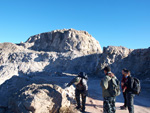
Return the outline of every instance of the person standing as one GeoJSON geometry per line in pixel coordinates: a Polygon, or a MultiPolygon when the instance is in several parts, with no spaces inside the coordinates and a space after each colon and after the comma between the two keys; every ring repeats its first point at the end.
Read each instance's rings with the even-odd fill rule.
{"type": "Polygon", "coordinates": [[[116,78],[115,75],[111,72],[111,68],[107,66],[107,67],[104,68],[105,77],[101,80],[100,84],[102,88],[103,102],[103,113],[115,113],[116,109],[115,106],[116,97],[115,96],[111,96],[108,90],[109,84],[109,80],[110,82],[111,78],[116,78]]]}
{"type": "Polygon", "coordinates": [[[122,75],[121,86],[123,94],[124,100],[124,105],[119,107],[123,110],[126,110],[127,106],[126,92],[124,91],[128,88],[124,85],[127,80],[127,79],[124,74],[125,72],[124,71],[128,69],[122,69],[122,75]]]}
{"type": "Polygon", "coordinates": [[[68,87],[72,85],[73,84],[75,84],[76,87],[75,92],[75,96],[77,104],[77,107],[75,108],[80,109],[80,107],[82,112],[85,112],[85,108],[86,98],[88,91],[88,85],[87,84],[88,78],[85,72],[80,72],[77,77],[73,78],[68,85],[67,83],[66,86],[67,87],[68,87]],[[80,94],[82,98],[82,108],[81,108],[80,101],[80,94]]]}
{"type": "Polygon", "coordinates": [[[126,85],[124,86],[128,88],[125,90],[127,102],[128,109],[129,113],[134,113],[134,98],[135,94],[133,94],[133,89],[132,91],[134,81],[131,76],[130,73],[130,71],[128,70],[124,70],[125,79],[126,77],[127,79],[124,85],[126,85]]]}

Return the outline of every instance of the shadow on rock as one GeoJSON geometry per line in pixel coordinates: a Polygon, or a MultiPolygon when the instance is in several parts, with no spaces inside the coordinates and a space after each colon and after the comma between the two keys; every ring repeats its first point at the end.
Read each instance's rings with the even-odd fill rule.
{"type": "Polygon", "coordinates": [[[61,87],[57,85],[51,80],[49,82],[43,79],[34,78],[30,79],[32,78],[23,77],[13,76],[12,78],[4,82],[0,87],[0,110],[3,113],[7,112],[5,113],[13,112],[18,113],[22,112],[25,113],[30,111],[35,113],[39,113],[43,111],[48,112],[56,113],[63,109],[63,111],[68,110],[68,109],[70,105],[70,101],[68,101],[67,96],[65,92],[61,87]]]}

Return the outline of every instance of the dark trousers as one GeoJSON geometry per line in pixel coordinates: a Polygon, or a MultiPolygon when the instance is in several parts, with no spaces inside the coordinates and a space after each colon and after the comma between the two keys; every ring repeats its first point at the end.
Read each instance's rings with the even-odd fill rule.
{"type": "Polygon", "coordinates": [[[124,102],[124,106],[127,107],[127,103],[126,92],[123,92],[124,102]]]}
{"type": "Polygon", "coordinates": [[[103,106],[103,113],[115,113],[116,109],[115,106],[116,97],[104,97],[103,106]]]}
{"type": "Polygon", "coordinates": [[[75,96],[77,104],[77,106],[81,107],[79,106],[81,106],[80,103],[80,94],[82,98],[82,109],[85,110],[85,105],[86,101],[87,91],[81,91],[76,89],[75,92],[75,96]]]}
{"type": "Polygon", "coordinates": [[[130,92],[127,92],[126,95],[127,100],[127,104],[129,112],[130,113],[134,113],[134,97],[135,95],[130,92]]]}

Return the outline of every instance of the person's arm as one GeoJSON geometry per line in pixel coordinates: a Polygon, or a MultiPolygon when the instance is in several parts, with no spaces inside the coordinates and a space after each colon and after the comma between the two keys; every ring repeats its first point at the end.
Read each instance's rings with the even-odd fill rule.
{"type": "Polygon", "coordinates": [[[127,80],[124,76],[121,83],[121,85],[123,92],[125,92],[127,88],[126,82],[127,80]]]}
{"type": "Polygon", "coordinates": [[[124,85],[123,92],[125,92],[127,88],[126,85],[125,87],[124,85]]]}
{"type": "Polygon", "coordinates": [[[124,90],[125,86],[125,78],[123,77],[122,76],[121,85],[122,90],[124,90]]]}
{"type": "Polygon", "coordinates": [[[74,78],[69,82],[71,83],[68,83],[66,87],[69,87],[76,82],[76,77],[74,78]]]}

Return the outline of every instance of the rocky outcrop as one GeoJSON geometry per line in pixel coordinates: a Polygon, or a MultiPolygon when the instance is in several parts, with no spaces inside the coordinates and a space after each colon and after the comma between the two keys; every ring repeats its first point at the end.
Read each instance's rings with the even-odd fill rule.
{"type": "Polygon", "coordinates": [[[99,44],[91,35],[84,31],[79,31],[72,29],[64,29],[62,30],[55,30],[51,32],[43,33],[36,35],[32,36],[24,43],[17,44],[6,43],[0,44],[0,84],[15,75],[19,76],[24,75],[31,76],[40,74],[41,76],[45,74],[52,76],[57,74],[68,73],[76,74],[80,72],[80,71],[84,71],[89,74],[102,76],[103,74],[102,70],[106,65],[111,65],[112,69],[115,74],[120,75],[122,68],[127,68],[131,71],[133,75],[137,75],[139,76],[145,73],[146,77],[149,70],[149,49],[142,49],[134,50],[123,47],[108,46],[103,48],[103,54],[99,44]]]}
{"type": "Polygon", "coordinates": [[[132,75],[139,77],[137,78],[145,79],[149,78],[150,68],[150,48],[146,49],[139,49],[133,50],[123,47],[108,46],[107,48],[104,48],[104,50],[103,54],[101,54],[98,68],[97,69],[98,75],[102,77],[103,76],[103,72],[102,70],[105,66],[110,65],[112,69],[112,73],[113,71],[119,78],[122,77],[121,74],[121,70],[124,68],[126,68],[130,70],[132,75]]]}
{"type": "Polygon", "coordinates": [[[82,71],[84,71],[89,74],[94,72],[95,71],[98,64],[99,55],[102,51],[98,41],[95,40],[91,35],[84,31],[78,31],[73,29],[69,29],[65,30],[56,30],[51,32],[43,33],[31,37],[24,43],[17,44],[5,43],[0,44],[0,84],[15,75],[20,76],[25,75],[29,76],[36,75],[48,75],[52,76],[56,74],[57,73],[71,73],[76,74],[82,71]]]}
{"type": "Polygon", "coordinates": [[[133,50],[120,46],[121,47],[113,46],[107,46],[109,47],[104,47],[103,50],[103,54],[101,54],[98,68],[101,70],[105,67],[105,66],[110,65],[119,61],[125,58],[125,57],[129,57],[128,56],[133,50]]]}
{"type": "Polygon", "coordinates": [[[92,37],[88,32],[84,31],[79,31],[72,29],[64,29],[62,30],[55,30],[51,32],[48,32],[35,35],[30,37],[26,42],[21,44],[22,45],[26,48],[38,51],[56,52],[63,52],[74,51],[78,51],[86,55],[93,54],[101,53],[102,51],[99,42],[92,37]]]}

